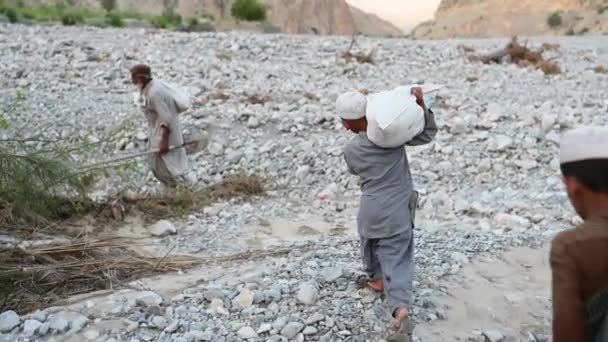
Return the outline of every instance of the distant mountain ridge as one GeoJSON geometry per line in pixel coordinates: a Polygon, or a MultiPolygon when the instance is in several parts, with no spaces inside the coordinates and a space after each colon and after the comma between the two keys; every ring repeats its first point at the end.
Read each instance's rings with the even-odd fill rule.
{"type": "MultiPolygon", "coordinates": [[[[403,32],[387,21],[349,5],[345,0],[261,0],[268,8],[268,23],[282,32],[296,34],[309,33],[339,35],[351,35],[355,32],[375,36],[402,36],[403,32]]],[[[215,25],[219,30],[242,29],[262,29],[262,25],[251,23],[238,22],[231,18],[230,10],[233,0],[115,0],[115,8],[121,10],[132,10],[148,14],[161,14],[169,8],[175,12],[186,17],[205,14],[213,16],[216,20],[215,25]]],[[[90,7],[101,7],[102,0],[72,0],[73,4],[90,7]]],[[[25,3],[52,3],[54,0],[26,0],[25,3]]]]}
{"type": "Polygon", "coordinates": [[[516,35],[569,35],[592,34],[608,34],[608,0],[442,0],[435,14],[434,20],[423,23],[412,30],[411,35],[416,38],[429,39],[453,38],[460,37],[498,37],[516,35]],[[554,20],[548,20],[552,15],[554,20]]]}

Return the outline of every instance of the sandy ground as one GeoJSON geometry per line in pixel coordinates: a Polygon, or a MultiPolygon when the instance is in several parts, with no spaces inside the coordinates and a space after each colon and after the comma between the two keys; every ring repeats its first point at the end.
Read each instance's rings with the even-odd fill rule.
{"type": "MultiPolygon", "coordinates": [[[[551,306],[550,295],[550,275],[548,263],[548,251],[546,247],[541,249],[515,248],[495,256],[479,255],[468,263],[455,275],[444,280],[445,294],[437,300],[438,306],[445,309],[446,319],[419,323],[415,334],[424,341],[466,341],[473,336],[478,336],[487,331],[499,331],[506,337],[505,341],[537,341],[528,337],[527,333],[549,335],[551,306]]],[[[107,291],[75,298],[70,301],[75,306],[95,303],[95,308],[102,312],[111,308],[114,297],[129,297],[136,294],[137,290],[150,289],[169,299],[186,288],[217,279],[239,282],[230,275],[238,274],[240,280],[272,259],[231,266],[231,273],[219,266],[194,269],[181,274],[167,274],[135,282],[131,288],[115,292],[107,291]]],[[[265,222],[245,228],[241,242],[251,247],[266,248],[271,245],[298,239],[319,239],[326,235],[339,234],[355,238],[355,231],[339,223],[329,224],[321,220],[304,222],[280,220],[265,222]]],[[[118,231],[120,235],[144,236],[143,228],[133,224],[118,231]]],[[[160,250],[141,248],[140,252],[152,254],[165,253],[160,250]]],[[[119,321],[103,323],[107,328],[121,326],[119,321]]]]}
{"type": "Polygon", "coordinates": [[[495,330],[502,332],[510,340],[520,341],[517,337],[527,338],[520,333],[530,332],[547,334],[550,323],[551,304],[550,297],[550,270],[548,264],[548,249],[515,248],[495,257],[480,256],[462,269],[458,274],[450,279],[446,285],[448,294],[440,300],[441,305],[447,305],[447,319],[421,324],[417,327],[416,334],[428,341],[465,341],[478,329],[485,331],[495,330]]]}

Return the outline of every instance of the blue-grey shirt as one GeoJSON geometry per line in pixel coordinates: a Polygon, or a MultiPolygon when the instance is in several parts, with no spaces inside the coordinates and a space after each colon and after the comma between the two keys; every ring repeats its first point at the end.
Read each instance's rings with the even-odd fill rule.
{"type": "Polygon", "coordinates": [[[360,178],[361,193],[360,206],[357,218],[358,232],[364,238],[370,239],[391,237],[413,228],[415,211],[417,200],[417,194],[414,190],[405,145],[414,146],[426,144],[432,141],[437,132],[437,128],[432,110],[427,110],[425,114],[425,127],[423,132],[403,146],[395,148],[381,148],[371,142],[368,138],[366,133],[358,133],[348,144],[344,150],[344,156],[350,172],[360,178]]]}

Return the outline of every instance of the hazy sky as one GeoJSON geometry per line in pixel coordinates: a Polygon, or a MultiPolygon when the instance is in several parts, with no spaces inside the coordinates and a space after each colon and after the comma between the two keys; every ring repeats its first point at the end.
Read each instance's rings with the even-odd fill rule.
{"type": "Polygon", "coordinates": [[[421,22],[432,19],[435,11],[439,4],[440,0],[346,0],[351,4],[365,11],[377,14],[379,16],[392,22],[398,27],[404,29],[409,29],[421,22]]]}

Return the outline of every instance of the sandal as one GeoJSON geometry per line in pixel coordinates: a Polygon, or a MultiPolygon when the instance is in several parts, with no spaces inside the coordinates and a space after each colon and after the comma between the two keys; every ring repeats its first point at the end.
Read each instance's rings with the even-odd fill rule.
{"type": "Polygon", "coordinates": [[[401,317],[396,317],[392,320],[391,327],[389,330],[389,337],[387,338],[387,342],[412,342],[412,336],[415,325],[411,318],[407,313],[401,317]]]}
{"type": "Polygon", "coordinates": [[[356,282],[358,287],[362,289],[366,288],[376,292],[383,292],[384,290],[384,285],[382,280],[373,280],[369,279],[369,277],[365,275],[362,275],[357,278],[356,282]]]}

